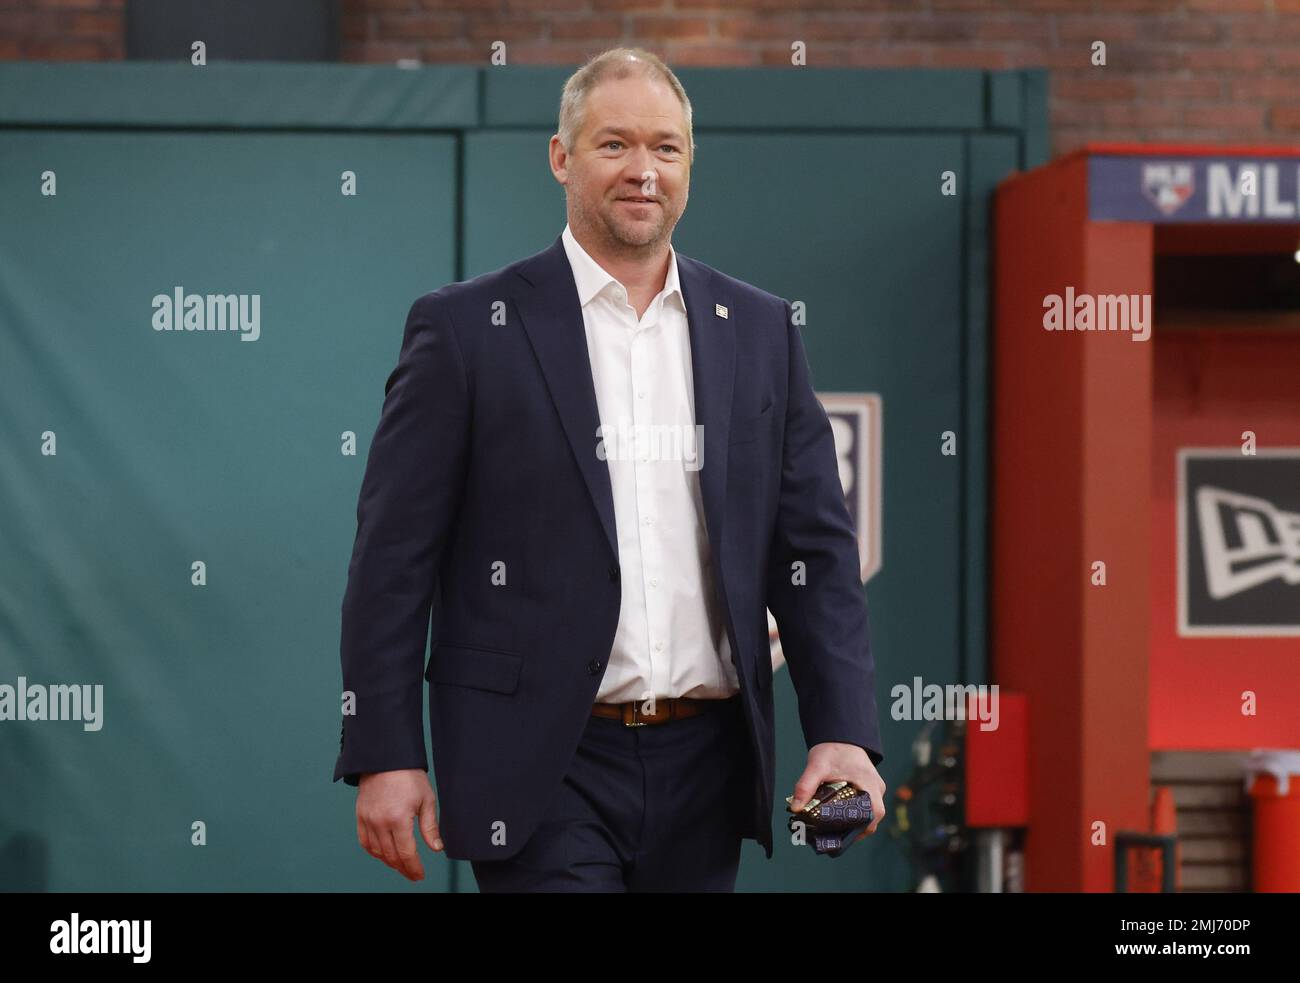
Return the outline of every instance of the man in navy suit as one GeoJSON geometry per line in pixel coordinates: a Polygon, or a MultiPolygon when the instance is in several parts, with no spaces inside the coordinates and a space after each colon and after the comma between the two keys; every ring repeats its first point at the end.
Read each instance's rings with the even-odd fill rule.
{"type": "Polygon", "coordinates": [[[412,305],[366,466],[342,612],[343,729],[334,777],[358,786],[356,831],[363,848],[415,881],[424,877],[411,826],[414,817],[429,848],[471,861],[481,891],[733,891],[742,838],[754,838],[773,854],[774,717],[767,609],[776,617],[809,754],[791,803],[798,810],[824,780],[845,779],[871,794],[875,828],[883,814],[882,754],[859,553],[838,472],[831,426],[817,398],[790,303],[675,252],[669,238],[686,205],[693,152],[691,105],[673,72],[641,49],[613,49],[589,61],[566,83],[549,163],[566,191],[568,226],[546,250],[507,267],[424,295],[412,305]],[[425,671],[438,803],[427,777],[421,678],[431,610],[436,639],[425,671]]]}

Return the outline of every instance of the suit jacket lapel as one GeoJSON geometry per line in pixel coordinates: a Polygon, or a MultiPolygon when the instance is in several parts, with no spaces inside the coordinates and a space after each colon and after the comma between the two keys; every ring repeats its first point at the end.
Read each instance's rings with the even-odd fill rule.
{"type": "Polygon", "coordinates": [[[678,252],[677,257],[679,278],[687,309],[694,383],[696,425],[703,428],[703,452],[699,474],[707,530],[719,580],[721,576],[721,550],[725,512],[727,457],[735,372],[735,329],[732,319],[718,316],[716,304],[732,307],[731,298],[716,293],[710,270],[678,252]]]}

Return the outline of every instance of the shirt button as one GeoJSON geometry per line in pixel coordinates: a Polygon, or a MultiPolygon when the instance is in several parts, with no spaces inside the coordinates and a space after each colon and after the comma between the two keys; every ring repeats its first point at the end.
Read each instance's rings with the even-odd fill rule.
{"type": "Polygon", "coordinates": [[[650,580],[650,587],[657,587],[658,583],[658,579],[653,577],[650,580]]]}
{"type": "Polygon", "coordinates": [[[648,517],[643,518],[643,524],[647,526],[651,525],[653,521],[652,517],[646,516],[648,517]]]}
{"type": "Polygon", "coordinates": [[[594,675],[599,674],[604,664],[598,660],[594,659],[589,662],[587,667],[590,675],[594,675]]]}
{"type": "Polygon", "coordinates": [[[643,399],[644,399],[646,395],[644,391],[641,391],[637,393],[638,398],[643,399]]]}
{"type": "Polygon", "coordinates": [[[656,650],[663,650],[663,642],[661,641],[655,643],[656,650]]]}

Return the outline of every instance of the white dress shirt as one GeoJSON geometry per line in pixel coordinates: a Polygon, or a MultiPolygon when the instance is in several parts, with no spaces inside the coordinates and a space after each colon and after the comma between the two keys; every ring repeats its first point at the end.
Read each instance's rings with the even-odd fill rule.
{"type": "Polygon", "coordinates": [[[726,698],[740,690],[714,580],[700,487],[698,458],[691,457],[695,432],[693,374],[687,315],[673,247],[664,286],[639,320],[625,288],[580,246],[567,224],[561,236],[578,290],[613,496],[621,577],[621,610],[612,649],[596,701],[615,703],[674,697],[726,698]]]}

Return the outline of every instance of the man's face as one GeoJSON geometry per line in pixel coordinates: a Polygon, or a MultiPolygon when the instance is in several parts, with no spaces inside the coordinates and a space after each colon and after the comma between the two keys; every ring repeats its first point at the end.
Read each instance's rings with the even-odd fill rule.
{"type": "Polygon", "coordinates": [[[635,75],[621,80],[605,80],[588,93],[582,127],[571,153],[565,154],[556,136],[551,139],[552,166],[557,179],[566,186],[569,225],[608,251],[633,254],[654,251],[667,242],[688,201],[690,163],[683,108],[668,84],[635,75]],[[651,199],[644,203],[629,201],[634,198],[651,199]]]}

